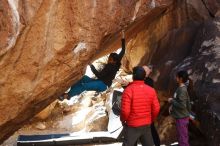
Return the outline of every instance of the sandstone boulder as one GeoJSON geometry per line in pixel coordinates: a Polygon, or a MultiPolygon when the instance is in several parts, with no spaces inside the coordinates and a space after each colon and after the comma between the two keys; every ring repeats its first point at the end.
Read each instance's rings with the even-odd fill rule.
{"type": "Polygon", "coordinates": [[[213,17],[219,15],[219,13],[218,13],[220,9],[220,0],[203,0],[203,2],[208,10],[209,12],[213,17]]]}
{"type": "MultiPolygon", "coordinates": [[[[172,72],[181,64],[183,60],[190,56],[195,60],[190,64],[193,69],[193,73],[199,78],[195,83],[195,90],[198,95],[198,102],[211,101],[201,107],[212,113],[218,113],[218,99],[219,91],[217,67],[218,67],[218,58],[214,60],[213,53],[218,51],[218,44],[214,48],[212,44],[217,44],[218,40],[219,20],[212,21],[212,18],[219,15],[219,0],[213,0],[114,0],[110,1],[98,0],[76,0],[72,1],[56,0],[40,0],[36,1],[28,0],[24,1],[10,0],[0,0],[0,132],[0,143],[18,129],[29,119],[39,112],[52,102],[72,84],[76,82],[84,74],[86,65],[91,63],[95,59],[119,48],[120,46],[120,37],[119,33],[122,27],[126,28],[126,37],[127,45],[126,56],[123,63],[124,68],[129,72],[134,65],[140,65],[149,63],[154,64],[157,71],[156,78],[157,76],[156,88],[170,93],[168,83],[173,79],[172,72]],[[203,38],[198,38],[204,35],[203,31],[210,35],[203,38]],[[204,73],[197,76],[197,66],[199,73],[204,73]],[[199,91],[204,88],[204,92],[199,91]],[[205,25],[201,25],[206,21],[205,25]]],[[[205,114],[201,119],[208,118],[207,121],[210,121],[209,114],[205,114]]],[[[211,129],[203,124],[204,130],[211,129]]],[[[212,135],[217,136],[211,131],[212,135]]]]}
{"type": "Polygon", "coordinates": [[[49,105],[43,110],[34,117],[41,120],[44,120],[48,118],[51,114],[55,107],[57,103],[57,101],[55,101],[49,105]]]}
{"type": "MultiPolygon", "coordinates": [[[[208,137],[210,145],[215,145],[219,143],[218,139],[219,135],[219,116],[218,114],[219,110],[218,106],[219,106],[219,76],[218,66],[219,62],[218,55],[219,50],[218,43],[219,21],[216,15],[214,22],[212,17],[214,17],[210,11],[212,9],[207,9],[207,2],[194,0],[192,1],[177,1],[164,12],[157,15],[157,19],[152,20],[146,16],[146,19],[137,25],[138,28],[134,25],[127,30],[134,33],[136,29],[140,29],[130,40],[127,45],[128,49],[124,66],[131,70],[131,68],[139,64],[139,65],[148,64],[148,63],[153,64],[156,70],[155,76],[156,80],[156,89],[167,92],[171,97],[176,87],[175,80],[175,73],[183,67],[188,69],[191,74],[194,81],[195,87],[194,91],[197,97],[192,97],[194,101],[196,100],[195,104],[199,118],[203,132],[208,137]],[[146,25],[139,25],[144,23],[146,25]],[[212,123],[212,127],[211,125],[207,123],[212,123]]],[[[218,5],[215,5],[209,1],[210,7],[215,7],[218,5]]],[[[165,137],[172,137],[172,133],[165,133],[169,135],[165,137]]],[[[159,11],[154,11],[154,16],[157,12],[159,11]]]]}
{"type": "Polygon", "coordinates": [[[198,33],[190,56],[189,56],[181,63],[175,68],[173,72],[182,69],[188,70],[190,76],[193,81],[194,89],[195,94],[190,98],[194,103],[193,107],[198,119],[199,119],[201,128],[203,133],[205,134],[209,141],[209,145],[216,145],[220,143],[220,138],[219,140],[220,135],[219,131],[220,127],[220,106],[219,108],[220,100],[219,96],[220,94],[220,69],[219,71],[220,65],[220,18],[215,18],[214,20],[206,21],[202,26],[198,33]]]}
{"type": "Polygon", "coordinates": [[[78,0],[70,1],[46,0],[34,1],[0,0],[0,31],[1,35],[0,48],[0,123],[0,141],[6,138],[16,130],[28,119],[40,111],[52,102],[72,84],[78,80],[84,72],[85,66],[100,54],[103,55],[117,48],[107,49],[107,43],[109,38],[119,39],[120,38],[117,34],[123,26],[129,25],[154,9],[162,6],[168,6],[172,4],[172,0],[169,1],[165,0],[152,1],[148,0],[125,0],[101,1],[93,0],[89,1],[85,0],[78,0]]]}

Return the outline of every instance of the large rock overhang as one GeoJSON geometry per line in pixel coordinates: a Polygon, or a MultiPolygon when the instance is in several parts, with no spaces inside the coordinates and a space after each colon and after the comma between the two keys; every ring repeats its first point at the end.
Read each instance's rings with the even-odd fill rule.
{"type": "MultiPolygon", "coordinates": [[[[122,27],[126,28],[126,40],[127,44],[126,55],[123,61],[123,67],[128,71],[136,65],[141,65],[150,63],[155,65],[158,71],[155,77],[157,89],[167,91],[174,88],[173,80],[173,75],[182,61],[192,54],[198,32],[203,28],[204,21],[211,19],[206,5],[199,0],[179,0],[175,1],[169,0],[136,1],[130,0],[114,1],[107,3],[103,1],[86,1],[82,0],[74,1],[56,1],[58,0],[28,2],[20,1],[16,4],[14,1],[3,1],[5,6],[0,8],[0,14],[3,13],[6,19],[0,21],[8,24],[6,28],[6,34],[11,34],[0,40],[10,40],[10,43],[0,45],[0,129],[0,142],[1,142],[22,126],[25,122],[52,102],[72,84],[79,80],[84,73],[86,65],[91,63],[95,59],[109,53],[120,47],[120,31],[122,27]]],[[[199,98],[203,99],[203,95],[199,98]]]]}

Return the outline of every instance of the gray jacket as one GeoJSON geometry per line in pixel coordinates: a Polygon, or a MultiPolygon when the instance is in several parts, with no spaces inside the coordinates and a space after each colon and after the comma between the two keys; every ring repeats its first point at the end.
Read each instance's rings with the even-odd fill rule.
{"type": "Polygon", "coordinates": [[[175,93],[176,93],[176,97],[174,97],[171,103],[172,105],[171,115],[175,118],[178,119],[182,118],[189,117],[189,116],[191,109],[190,102],[190,98],[187,91],[187,87],[185,86],[180,86],[182,87],[178,87],[175,93]]]}

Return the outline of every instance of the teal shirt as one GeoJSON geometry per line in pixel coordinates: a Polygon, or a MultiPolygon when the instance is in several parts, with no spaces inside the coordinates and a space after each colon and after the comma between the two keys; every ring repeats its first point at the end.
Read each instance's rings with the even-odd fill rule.
{"type": "Polygon", "coordinates": [[[178,87],[175,93],[176,95],[176,97],[174,97],[171,103],[172,105],[171,115],[175,118],[178,119],[182,118],[189,117],[190,111],[191,110],[190,103],[190,99],[187,91],[187,87],[185,86],[180,86],[182,87],[178,87]]]}

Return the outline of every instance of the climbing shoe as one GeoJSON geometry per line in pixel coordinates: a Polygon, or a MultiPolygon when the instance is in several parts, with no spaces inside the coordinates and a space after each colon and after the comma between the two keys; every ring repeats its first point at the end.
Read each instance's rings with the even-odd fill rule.
{"type": "Polygon", "coordinates": [[[70,100],[70,98],[67,93],[65,93],[60,96],[58,98],[59,101],[63,101],[65,99],[70,100]]]}
{"type": "Polygon", "coordinates": [[[58,97],[59,102],[60,101],[63,101],[64,99],[64,95],[63,97],[62,95],[58,97]]]}

